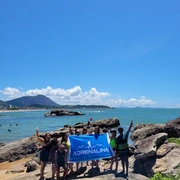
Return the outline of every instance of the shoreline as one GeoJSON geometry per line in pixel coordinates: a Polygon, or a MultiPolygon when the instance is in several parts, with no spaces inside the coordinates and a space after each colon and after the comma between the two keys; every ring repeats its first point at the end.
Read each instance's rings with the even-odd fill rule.
{"type": "Polygon", "coordinates": [[[34,111],[44,111],[49,109],[19,109],[17,110],[0,110],[0,113],[9,112],[21,112],[34,111]]]}

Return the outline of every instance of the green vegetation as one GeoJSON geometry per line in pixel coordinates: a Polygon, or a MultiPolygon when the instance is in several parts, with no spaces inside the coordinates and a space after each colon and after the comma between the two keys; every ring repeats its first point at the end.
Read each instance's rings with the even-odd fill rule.
{"type": "Polygon", "coordinates": [[[180,138],[170,138],[169,137],[168,142],[172,142],[178,144],[176,145],[180,145],[180,138]]]}
{"type": "Polygon", "coordinates": [[[158,172],[155,174],[154,175],[151,179],[150,177],[150,180],[180,180],[180,173],[175,177],[171,175],[162,175],[162,174],[158,172]]]}

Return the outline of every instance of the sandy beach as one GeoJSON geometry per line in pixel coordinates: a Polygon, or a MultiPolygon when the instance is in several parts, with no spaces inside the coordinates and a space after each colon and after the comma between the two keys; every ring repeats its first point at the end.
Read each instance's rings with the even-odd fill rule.
{"type": "Polygon", "coordinates": [[[11,179],[12,178],[20,175],[21,174],[26,174],[26,167],[24,167],[25,163],[33,158],[29,157],[28,158],[24,158],[13,162],[6,162],[0,163],[0,179],[3,180],[11,179]],[[24,172],[14,173],[10,172],[14,170],[24,170],[24,172]]]}
{"type": "MultiPolygon", "coordinates": [[[[25,163],[33,158],[30,157],[28,158],[23,158],[23,159],[12,162],[6,162],[0,163],[0,180],[8,180],[28,179],[32,180],[33,179],[39,179],[39,169],[38,169],[35,171],[28,173],[26,171],[26,167],[24,167],[25,163]],[[17,170],[21,171],[24,170],[24,172],[19,172],[13,173],[13,171],[17,171],[17,170]]],[[[46,168],[45,169],[45,177],[49,179],[51,176],[51,164],[47,164],[46,168]]],[[[109,164],[104,165],[104,162],[100,162],[100,165],[101,169],[108,168],[109,164]]],[[[61,172],[61,177],[62,175],[62,170],[61,172]]],[[[88,170],[90,167],[89,165],[88,170]]],[[[85,177],[84,179],[86,179],[85,177]]],[[[98,179],[97,177],[96,179],[98,179]]],[[[81,177],[82,179],[82,176],[81,177]]]]}
{"type": "Polygon", "coordinates": [[[22,109],[14,110],[0,109],[0,113],[7,112],[20,112],[33,111],[44,111],[48,109],[22,109]]]}

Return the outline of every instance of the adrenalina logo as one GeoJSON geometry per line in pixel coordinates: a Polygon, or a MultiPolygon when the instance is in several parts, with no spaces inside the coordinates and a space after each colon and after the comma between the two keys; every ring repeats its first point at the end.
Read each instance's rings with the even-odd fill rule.
{"type": "Polygon", "coordinates": [[[97,144],[92,146],[91,143],[91,141],[88,141],[87,144],[87,146],[83,145],[77,147],[75,151],[72,153],[74,157],[75,156],[85,155],[92,154],[96,154],[100,153],[109,152],[108,148],[103,146],[102,144],[97,144]]]}

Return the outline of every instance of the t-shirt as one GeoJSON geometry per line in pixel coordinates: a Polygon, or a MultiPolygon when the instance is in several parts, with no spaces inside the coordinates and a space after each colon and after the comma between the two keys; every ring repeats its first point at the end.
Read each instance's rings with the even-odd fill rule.
{"type": "Polygon", "coordinates": [[[115,139],[111,139],[110,142],[111,147],[114,148],[116,147],[116,140],[115,139]]]}

